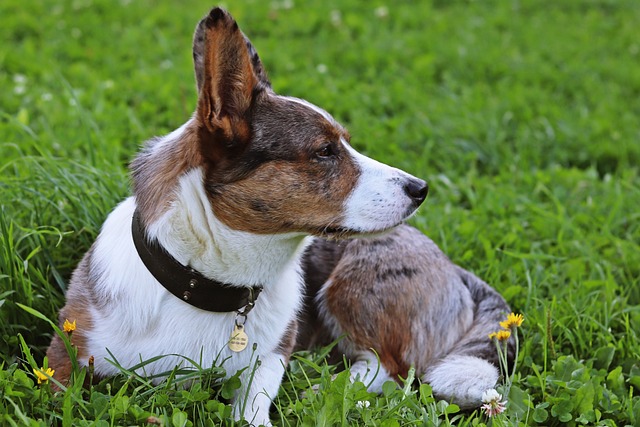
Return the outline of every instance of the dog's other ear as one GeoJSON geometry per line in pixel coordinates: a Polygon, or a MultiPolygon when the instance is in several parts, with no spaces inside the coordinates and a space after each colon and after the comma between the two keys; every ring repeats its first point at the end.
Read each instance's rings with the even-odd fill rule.
{"type": "Polygon", "coordinates": [[[259,58],[253,47],[240,30],[231,15],[221,8],[213,8],[206,17],[202,19],[196,28],[193,45],[193,52],[196,80],[199,93],[197,116],[201,123],[211,132],[221,132],[228,140],[242,139],[248,131],[244,117],[258,89],[270,86],[259,58]]]}

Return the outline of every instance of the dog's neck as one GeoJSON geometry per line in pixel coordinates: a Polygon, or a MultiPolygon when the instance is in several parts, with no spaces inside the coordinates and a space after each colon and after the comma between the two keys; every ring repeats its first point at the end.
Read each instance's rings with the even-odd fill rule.
{"type": "Polygon", "coordinates": [[[203,178],[201,169],[194,169],[181,177],[176,194],[176,198],[169,209],[156,221],[148,225],[149,236],[155,238],[180,263],[190,266],[209,278],[233,285],[246,286],[268,286],[269,282],[277,279],[285,266],[292,262],[296,262],[304,247],[305,234],[291,233],[275,235],[259,235],[231,229],[216,218],[203,187],[203,178]]]}

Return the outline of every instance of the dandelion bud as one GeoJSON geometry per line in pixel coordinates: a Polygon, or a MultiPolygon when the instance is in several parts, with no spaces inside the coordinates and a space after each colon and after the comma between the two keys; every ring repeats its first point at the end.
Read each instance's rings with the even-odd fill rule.
{"type": "Polygon", "coordinates": [[[73,322],[71,322],[67,319],[65,319],[65,321],[63,325],[63,329],[65,333],[71,334],[76,328],[76,322],[75,318],[73,322]]]}

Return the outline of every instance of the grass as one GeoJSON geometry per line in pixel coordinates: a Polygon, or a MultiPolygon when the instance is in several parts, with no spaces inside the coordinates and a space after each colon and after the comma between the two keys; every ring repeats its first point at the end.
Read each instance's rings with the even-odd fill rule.
{"type": "MultiPolygon", "coordinates": [[[[638,24],[640,4],[632,0],[503,1],[339,2],[243,1],[226,4],[258,48],[277,92],[305,98],[324,107],[349,127],[356,149],[429,180],[432,191],[427,202],[412,222],[435,240],[453,260],[493,284],[526,319],[520,332],[520,356],[506,414],[490,420],[479,412],[459,413],[455,406],[433,400],[428,385],[388,388],[378,397],[340,375],[331,382],[332,370],[318,353],[297,355],[289,368],[273,412],[277,425],[596,425],[609,426],[640,425],[640,95],[638,24]],[[299,397],[312,384],[319,384],[320,393],[299,397]]],[[[39,365],[54,330],[46,319],[55,319],[72,269],[96,236],[107,213],[129,191],[126,165],[143,140],[175,129],[190,116],[196,101],[190,49],[193,26],[212,4],[198,0],[185,7],[182,2],[67,0],[58,2],[6,0],[0,4],[0,216],[0,425],[39,425],[217,425],[231,422],[227,399],[237,386],[237,378],[223,382],[220,368],[203,369],[186,375],[202,379],[186,391],[175,378],[155,386],[123,369],[123,375],[84,391],[77,383],[64,392],[52,393],[48,384],[37,386],[31,367],[39,365]],[[18,304],[44,314],[41,319],[18,304]]]]}

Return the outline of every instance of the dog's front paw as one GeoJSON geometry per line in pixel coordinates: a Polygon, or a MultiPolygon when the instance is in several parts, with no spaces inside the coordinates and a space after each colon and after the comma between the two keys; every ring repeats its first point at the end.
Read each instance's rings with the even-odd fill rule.
{"type": "Polygon", "coordinates": [[[262,426],[271,427],[272,425],[271,420],[270,422],[268,411],[263,411],[259,410],[252,414],[246,413],[242,414],[238,409],[234,407],[233,416],[236,421],[244,420],[248,422],[252,426],[262,426]]]}

